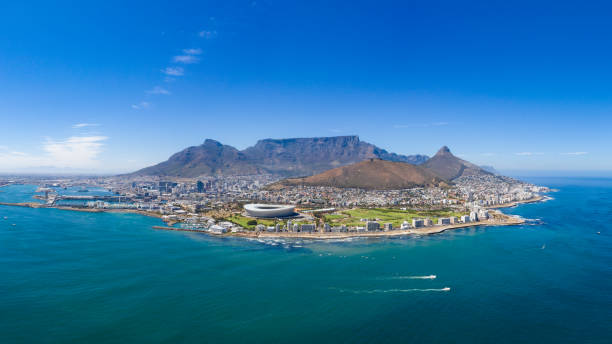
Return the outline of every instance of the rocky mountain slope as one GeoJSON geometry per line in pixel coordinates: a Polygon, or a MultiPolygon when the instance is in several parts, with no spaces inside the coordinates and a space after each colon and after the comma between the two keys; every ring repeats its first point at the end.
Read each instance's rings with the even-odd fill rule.
{"type": "Polygon", "coordinates": [[[492,175],[492,173],[487,171],[476,165],[461,159],[453,155],[448,147],[443,146],[434,156],[421,165],[423,168],[427,169],[435,174],[448,181],[451,181],[462,176],[477,175],[492,175]]]}
{"type": "Polygon", "coordinates": [[[240,151],[233,147],[208,139],[202,145],[191,147],[173,155],[165,162],[132,173],[132,175],[154,175],[161,176],[194,177],[202,175],[242,175],[258,173],[270,173],[282,176],[306,176],[373,158],[415,164],[424,163],[428,157],[423,155],[416,155],[406,156],[388,152],[372,144],[361,141],[358,136],[339,136],[334,137],[278,139],[267,139],[258,141],[256,145],[240,151]]]}
{"type": "Polygon", "coordinates": [[[190,147],[173,155],[166,161],[150,167],[145,168],[133,173],[133,175],[148,175],[163,176],[186,177],[196,177],[202,175],[214,175],[218,174],[227,175],[242,175],[260,173],[263,171],[256,166],[252,164],[249,158],[243,153],[231,146],[224,145],[215,140],[207,139],[202,145],[190,147]]]}
{"type": "Polygon", "coordinates": [[[369,159],[358,163],[332,169],[309,177],[286,179],[270,187],[273,188],[296,185],[319,186],[330,186],[342,188],[385,189],[402,189],[420,186],[443,186],[447,185],[445,181],[430,171],[422,167],[402,162],[396,162],[377,159],[369,159]]]}

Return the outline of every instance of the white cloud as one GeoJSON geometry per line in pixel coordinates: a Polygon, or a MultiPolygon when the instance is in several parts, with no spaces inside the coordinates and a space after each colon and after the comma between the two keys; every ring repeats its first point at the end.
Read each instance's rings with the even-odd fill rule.
{"type": "Polygon", "coordinates": [[[519,153],[515,153],[515,155],[522,156],[529,156],[538,155],[542,155],[545,153],[537,152],[517,152],[519,153]]]}
{"type": "Polygon", "coordinates": [[[99,126],[99,124],[91,123],[77,123],[79,124],[75,124],[71,127],[74,129],[84,128],[87,127],[94,127],[99,126]]]}
{"type": "Polygon", "coordinates": [[[588,152],[578,151],[579,152],[574,152],[560,153],[563,155],[571,155],[575,156],[584,155],[588,154],[588,152]]]}
{"type": "Polygon", "coordinates": [[[200,55],[202,52],[203,51],[199,48],[192,48],[188,49],[183,49],[183,53],[189,55],[200,55]]]}
{"type": "Polygon", "coordinates": [[[179,55],[173,57],[173,62],[177,63],[190,64],[196,63],[199,62],[199,58],[195,56],[191,55],[179,55]]]}
{"type": "Polygon", "coordinates": [[[485,153],[480,154],[483,156],[494,156],[497,154],[493,153],[487,152],[485,153]]]}
{"type": "Polygon", "coordinates": [[[44,141],[41,148],[44,153],[37,155],[14,151],[0,151],[0,161],[3,162],[2,166],[3,170],[16,169],[48,167],[59,168],[92,168],[97,167],[101,164],[97,158],[103,149],[104,143],[108,138],[104,136],[73,136],[63,140],[59,140],[48,139],[44,141]]]}
{"type": "Polygon", "coordinates": [[[169,95],[170,93],[169,91],[159,86],[156,86],[151,90],[146,91],[147,94],[156,94],[169,95]]]}
{"type": "Polygon", "coordinates": [[[139,110],[148,108],[150,105],[150,103],[145,101],[139,102],[141,103],[131,105],[132,109],[139,110]]]}
{"type": "Polygon", "coordinates": [[[447,122],[435,122],[430,125],[435,126],[445,126],[451,124],[447,122]]]}
{"type": "Polygon", "coordinates": [[[217,35],[217,31],[215,30],[203,30],[198,33],[198,35],[199,37],[207,39],[211,39],[216,37],[217,35]]]}
{"type": "Polygon", "coordinates": [[[167,67],[161,71],[163,72],[161,73],[172,76],[182,76],[184,73],[184,69],[181,67],[167,67]]]}
{"type": "Polygon", "coordinates": [[[54,162],[54,165],[58,167],[91,167],[97,165],[98,161],[96,159],[101,152],[103,143],[108,138],[104,136],[73,136],[63,141],[56,141],[49,139],[43,144],[43,149],[54,162]]]}

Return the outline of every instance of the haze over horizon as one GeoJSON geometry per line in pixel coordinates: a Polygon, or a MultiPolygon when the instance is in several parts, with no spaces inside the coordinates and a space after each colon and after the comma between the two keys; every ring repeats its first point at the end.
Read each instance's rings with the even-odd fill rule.
{"type": "Polygon", "coordinates": [[[477,164],[530,174],[539,171],[612,171],[610,127],[612,102],[607,81],[612,77],[608,3],[591,3],[578,6],[556,3],[462,3],[444,2],[409,4],[386,2],[367,3],[254,1],[209,1],[203,4],[166,2],[125,4],[115,1],[94,4],[61,2],[3,3],[0,7],[0,91],[0,173],[127,173],[166,160],[171,154],[211,138],[240,149],[254,145],[259,139],[351,135],[395,153],[432,155],[445,144],[458,156],[477,164]]]}

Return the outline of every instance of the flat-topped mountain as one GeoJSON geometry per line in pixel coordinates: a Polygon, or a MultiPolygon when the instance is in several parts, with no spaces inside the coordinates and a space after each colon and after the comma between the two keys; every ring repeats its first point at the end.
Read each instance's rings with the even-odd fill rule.
{"type": "Polygon", "coordinates": [[[243,151],[255,164],[264,163],[263,167],[272,173],[301,176],[310,175],[328,170],[333,168],[350,164],[373,158],[417,164],[425,162],[428,157],[421,155],[406,156],[388,152],[372,144],[360,140],[358,136],[338,136],[336,137],[302,138],[280,139],[266,139],[258,141],[255,146],[247,148],[243,151]]]}
{"type": "Polygon", "coordinates": [[[444,180],[430,171],[422,167],[402,162],[396,162],[377,159],[370,159],[357,163],[332,169],[319,174],[308,177],[286,179],[271,186],[273,188],[295,185],[318,186],[329,186],[343,188],[384,189],[402,189],[420,186],[443,186],[447,185],[444,180]]]}
{"type": "Polygon", "coordinates": [[[461,159],[453,155],[448,147],[443,146],[434,156],[421,165],[422,167],[427,169],[446,180],[451,181],[462,176],[477,175],[490,175],[493,174],[476,165],[461,159]]]}
{"type": "Polygon", "coordinates": [[[132,175],[146,175],[188,177],[196,177],[202,175],[243,175],[259,173],[269,173],[285,176],[308,176],[334,168],[351,164],[368,159],[378,159],[415,164],[423,163],[429,158],[424,155],[414,155],[408,156],[391,153],[372,144],[361,141],[358,136],[339,136],[333,137],[278,139],[268,139],[260,140],[253,146],[240,151],[233,147],[208,139],[202,145],[190,147],[171,156],[167,161],[132,173],[132,175]]]}

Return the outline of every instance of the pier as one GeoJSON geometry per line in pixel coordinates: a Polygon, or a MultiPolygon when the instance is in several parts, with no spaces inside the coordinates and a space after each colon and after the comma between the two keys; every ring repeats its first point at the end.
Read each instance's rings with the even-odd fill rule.
{"type": "Polygon", "coordinates": [[[131,199],[125,196],[113,195],[106,196],[86,195],[49,195],[47,199],[47,205],[55,205],[58,201],[67,200],[93,201],[118,202],[122,202],[131,201],[131,199]]]}

